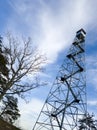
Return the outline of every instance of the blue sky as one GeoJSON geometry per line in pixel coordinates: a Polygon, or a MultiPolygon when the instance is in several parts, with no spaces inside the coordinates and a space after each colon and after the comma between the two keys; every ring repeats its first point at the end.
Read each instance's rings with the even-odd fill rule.
{"type": "Polygon", "coordinates": [[[46,67],[46,72],[45,72],[41,74],[42,78],[43,78],[49,82],[50,82],[48,87],[43,87],[39,89],[33,90],[33,91],[29,96],[29,104],[27,104],[22,100],[20,99],[19,107],[22,115],[20,120],[19,121],[20,125],[26,130],[31,129],[39,113],[47,95],[50,88],[54,80],[60,66],[66,54],[66,53],[70,46],[75,36],[76,31],[80,29],[80,28],[84,28],[85,29],[87,33],[86,40],[86,63],[87,73],[86,71],[87,77],[87,90],[88,104],[88,108],[90,112],[96,114],[97,112],[97,57],[97,14],[96,16],[97,8],[97,1],[95,0],[40,0],[0,0],[0,33],[1,35],[5,35],[7,31],[11,31],[14,35],[21,36],[30,36],[32,39],[33,43],[37,45],[41,51],[43,53],[47,55],[48,61],[48,62],[45,67],[46,67]],[[40,93],[44,93],[45,94],[40,94],[40,93]]]}

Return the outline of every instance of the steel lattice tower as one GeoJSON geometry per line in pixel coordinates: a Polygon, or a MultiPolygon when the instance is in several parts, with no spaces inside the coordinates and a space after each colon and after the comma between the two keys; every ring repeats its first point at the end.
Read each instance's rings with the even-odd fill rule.
{"type": "Polygon", "coordinates": [[[79,119],[80,119],[87,113],[86,96],[86,85],[85,66],[85,38],[86,32],[82,29],[80,29],[80,30],[76,32],[76,36],[66,57],[64,61],[54,82],[47,98],[43,107],[35,124],[33,130],[79,130],[79,119]]]}

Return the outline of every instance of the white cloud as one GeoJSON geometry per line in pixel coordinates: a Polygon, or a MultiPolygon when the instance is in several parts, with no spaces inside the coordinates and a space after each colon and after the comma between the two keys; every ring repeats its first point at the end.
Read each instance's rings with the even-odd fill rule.
{"type": "MultiPolygon", "coordinates": [[[[87,85],[92,84],[92,88],[95,88],[97,91],[97,57],[96,59],[95,55],[91,55],[93,56],[87,56],[86,59],[86,69],[87,69],[86,73],[87,77],[86,75],[87,79],[87,84],[89,84],[87,85]]],[[[89,85],[89,87],[90,87],[90,86],[89,85]]]]}
{"type": "Polygon", "coordinates": [[[91,106],[96,106],[97,108],[97,100],[90,100],[92,101],[88,101],[87,104],[91,106]]]}
{"type": "MultiPolygon", "coordinates": [[[[59,53],[69,45],[70,45],[74,37],[76,31],[82,27],[86,28],[85,29],[89,28],[90,24],[93,24],[97,18],[96,16],[94,16],[95,11],[97,10],[95,4],[97,3],[93,1],[84,0],[78,1],[79,0],[71,1],[67,2],[62,0],[59,2],[57,0],[57,4],[59,3],[60,6],[58,7],[57,5],[57,15],[53,9],[53,7],[48,4],[43,0],[41,1],[39,0],[35,1],[37,2],[28,0],[28,1],[25,0],[21,2],[22,1],[17,0],[17,2],[11,0],[11,4],[15,10],[15,11],[17,15],[13,16],[14,17],[9,20],[8,26],[18,32],[22,30],[22,33],[26,33],[26,30],[29,34],[28,35],[32,36],[35,43],[38,44],[39,48],[47,55],[48,59],[52,61],[53,62],[55,61],[59,53]],[[16,21],[15,23],[16,18],[17,20],[17,24],[16,21]],[[17,18],[19,17],[20,19],[17,19],[17,18]],[[20,26],[21,24],[21,28],[20,26]]],[[[56,2],[55,5],[56,7],[56,2]]]]}
{"type": "Polygon", "coordinates": [[[93,100],[89,100],[87,101],[88,109],[89,114],[93,114],[95,119],[97,120],[97,113],[96,115],[97,111],[96,109],[97,107],[97,100],[95,99],[93,100]]]}
{"type": "Polygon", "coordinates": [[[97,69],[89,69],[87,74],[88,74],[87,78],[87,82],[90,83],[94,84],[93,85],[93,88],[94,86],[97,90],[97,69]]]}
{"type": "Polygon", "coordinates": [[[43,101],[42,101],[38,99],[34,99],[36,98],[32,99],[31,100],[29,103],[27,103],[23,100],[19,100],[19,107],[21,115],[20,122],[19,126],[20,124],[21,128],[22,126],[24,130],[26,130],[30,129],[28,130],[32,129],[33,125],[34,125],[39,113],[40,112],[43,105],[43,101]]]}

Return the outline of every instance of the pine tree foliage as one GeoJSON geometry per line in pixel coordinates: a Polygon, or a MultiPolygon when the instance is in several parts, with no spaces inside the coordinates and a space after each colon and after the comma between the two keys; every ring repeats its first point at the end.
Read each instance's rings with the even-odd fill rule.
{"type": "Polygon", "coordinates": [[[17,98],[15,98],[12,96],[5,96],[5,97],[2,101],[2,105],[1,110],[0,117],[4,120],[10,123],[11,124],[13,124],[20,116],[19,110],[18,107],[18,102],[17,98]]]}
{"type": "Polygon", "coordinates": [[[79,130],[97,130],[97,120],[96,120],[92,117],[94,117],[93,113],[91,116],[88,112],[88,114],[85,114],[83,118],[79,120],[80,125],[79,126],[79,130]]]}
{"type": "Polygon", "coordinates": [[[2,45],[2,37],[0,37],[0,94],[1,96],[6,89],[6,86],[9,72],[9,69],[7,68],[8,60],[3,50],[4,49],[2,45]]]}

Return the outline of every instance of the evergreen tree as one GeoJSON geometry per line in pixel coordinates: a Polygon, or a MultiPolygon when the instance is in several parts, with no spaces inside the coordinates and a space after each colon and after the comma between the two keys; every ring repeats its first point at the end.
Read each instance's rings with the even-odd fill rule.
{"type": "Polygon", "coordinates": [[[17,105],[18,101],[17,98],[16,98],[12,96],[4,96],[6,97],[2,100],[2,104],[3,104],[1,108],[1,112],[0,115],[2,119],[12,124],[20,117],[19,109],[18,108],[18,103],[17,105]]]}
{"type": "Polygon", "coordinates": [[[85,114],[83,118],[79,120],[80,125],[79,126],[79,130],[97,130],[97,121],[93,119],[94,115],[86,114],[85,114]]]}
{"type": "Polygon", "coordinates": [[[6,50],[3,48],[2,41],[2,37],[0,37],[0,94],[1,96],[4,92],[5,90],[6,92],[6,86],[8,78],[9,73],[9,69],[7,68],[8,60],[6,56],[4,51],[6,50]]]}

